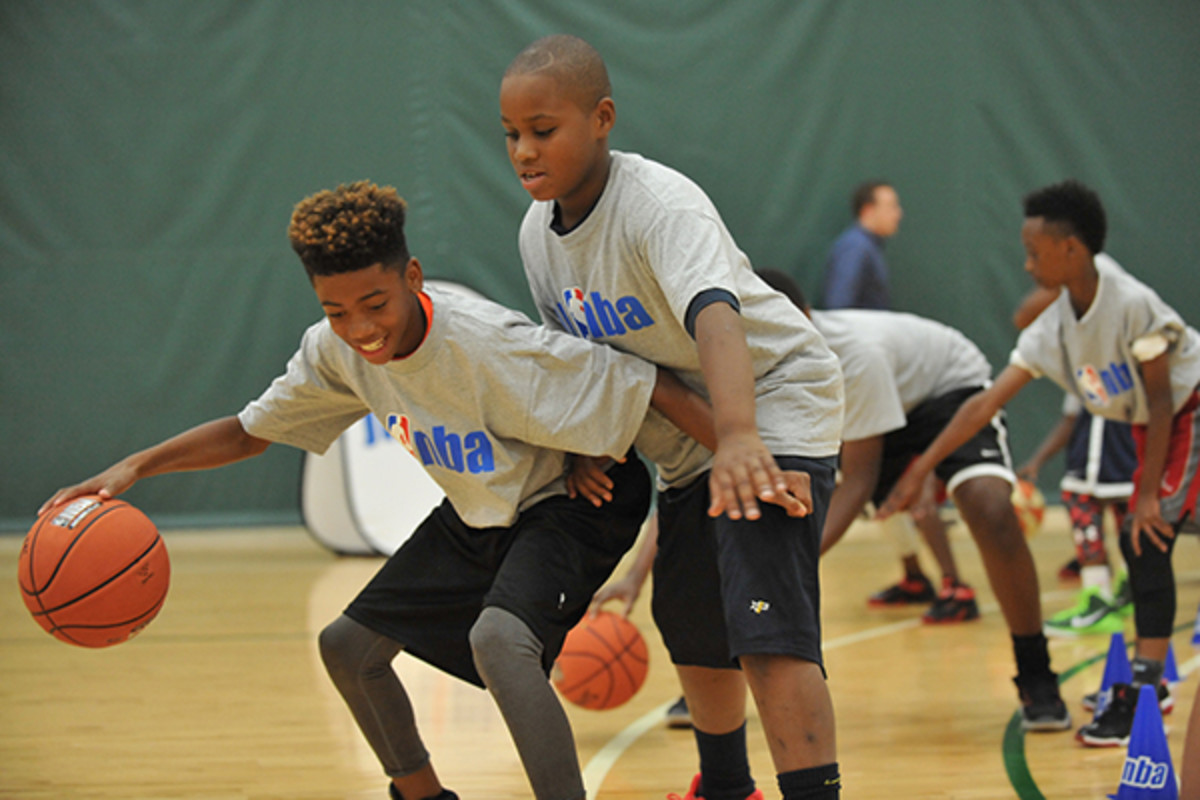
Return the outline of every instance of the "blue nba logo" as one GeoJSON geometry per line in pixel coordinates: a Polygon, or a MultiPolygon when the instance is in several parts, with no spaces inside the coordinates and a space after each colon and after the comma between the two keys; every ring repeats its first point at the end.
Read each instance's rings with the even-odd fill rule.
{"type": "Polygon", "coordinates": [[[1076,384],[1087,400],[1095,405],[1104,406],[1108,404],[1109,398],[1102,379],[1097,371],[1091,365],[1086,365],[1076,370],[1076,384]]]}

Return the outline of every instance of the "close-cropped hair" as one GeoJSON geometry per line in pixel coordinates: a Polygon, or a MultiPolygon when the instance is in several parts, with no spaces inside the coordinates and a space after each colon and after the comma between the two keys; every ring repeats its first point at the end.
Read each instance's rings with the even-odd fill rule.
{"type": "Polygon", "coordinates": [[[787,296],[798,309],[805,311],[810,307],[805,295],[795,280],[785,273],[779,270],[770,268],[757,269],[757,273],[769,286],[787,296]]]}
{"type": "Polygon", "coordinates": [[[294,209],[288,231],[290,243],[311,278],[355,271],[379,264],[388,267],[403,267],[410,259],[404,233],[406,204],[393,187],[381,187],[364,180],[315,193],[298,203],[294,209]]]}
{"type": "Polygon", "coordinates": [[[1042,217],[1049,224],[1060,226],[1067,235],[1075,235],[1094,254],[1103,251],[1107,230],[1106,213],[1097,193],[1076,180],[1067,180],[1032,192],[1024,198],[1024,214],[1026,218],[1042,217]]]}
{"type": "Polygon", "coordinates": [[[513,60],[505,72],[504,77],[543,73],[553,78],[572,95],[585,110],[591,110],[601,99],[612,96],[612,88],[604,61],[597,50],[581,38],[565,34],[556,34],[538,39],[522,50],[513,60]]]}
{"type": "Polygon", "coordinates": [[[889,182],[881,180],[873,180],[859,184],[855,189],[851,198],[852,213],[857,218],[864,207],[875,202],[875,193],[877,189],[891,185],[889,182]]]}

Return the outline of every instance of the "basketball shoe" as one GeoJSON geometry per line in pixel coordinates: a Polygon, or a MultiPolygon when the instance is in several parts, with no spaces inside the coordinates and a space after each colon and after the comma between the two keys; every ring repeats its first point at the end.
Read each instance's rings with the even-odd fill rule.
{"type": "Polygon", "coordinates": [[[1068,730],[1072,724],[1070,715],[1061,697],[1056,674],[1048,671],[1045,675],[1028,677],[1019,676],[1013,679],[1018,689],[1021,703],[1021,728],[1026,731],[1051,731],[1068,730]]]}
{"type": "MultiPolygon", "coordinates": [[[[701,774],[697,773],[694,777],[687,794],[682,797],[674,793],[669,793],[666,800],[703,800],[704,796],[698,793],[701,781],[701,774]]],[[[756,788],[754,792],[747,796],[746,800],[766,800],[762,791],[756,788]]]]}
{"type": "Polygon", "coordinates": [[[1081,565],[1078,558],[1073,558],[1061,567],[1058,572],[1058,580],[1069,583],[1076,583],[1080,580],[1081,574],[1081,565]]]}
{"type": "MultiPolygon", "coordinates": [[[[1169,687],[1169,684],[1164,677],[1159,683],[1156,692],[1159,702],[1160,712],[1165,715],[1172,712],[1175,704],[1174,699],[1169,687]]],[[[1081,701],[1082,708],[1093,713],[1098,706],[1101,692],[1097,691],[1084,695],[1081,701]]]]}
{"type": "Polygon", "coordinates": [[[926,624],[941,624],[974,620],[979,617],[979,611],[974,591],[969,585],[955,581],[948,577],[943,577],[942,588],[932,606],[922,617],[922,622],[926,624]]]}
{"type": "MultiPolygon", "coordinates": [[[[458,796],[453,792],[447,789],[443,789],[443,791],[431,800],[459,800],[458,796]]],[[[393,800],[406,800],[396,788],[394,783],[389,783],[389,797],[393,800]]]]}
{"type": "Polygon", "coordinates": [[[1123,630],[1123,618],[1119,612],[1104,596],[1100,587],[1094,586],[1083,589],[1079,594],[1075,605],[1051,617],[1044,622],[1045,635],[1065,637],[1095,634],[1111,634],[1123,630]]]}
{"type": "Polygon", "coordinates": [[[1105,709],[1091,722],[1081,727],[1076,735],[1077,740],[1089,747],[1113,747],[1124,746],[1128,744],[1136,708],[1138,694],[1131,684],[1117,683],[1112,686],[1112,697],[1105,709]]]}
{"type": "Polygon", "coordinates": [[[936,600],[937,595],[932,585],[926,576],[921,575],[915,578],[906,576],[902,581],[870,596],[868,600],[868,605],[874,607],[886,607],[928,603],[936,600]]]}

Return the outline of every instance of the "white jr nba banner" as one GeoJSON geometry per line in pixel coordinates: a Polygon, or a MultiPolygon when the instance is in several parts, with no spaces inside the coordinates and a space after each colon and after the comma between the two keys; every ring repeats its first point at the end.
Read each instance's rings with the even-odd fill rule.
{"type": "MultiPolygon", "coordinates": [[[[388,434],[379,420],[369,414],[345,431],[323,455],[307,453],[304,461],[301,491],[302,516],[310,532],[319,542],[337,553],[350,555],[391,554],[406,540],[415,528],[444,497],[444,493],[428,475],[414,456],[388,434]]],[[[442,281],[426,281],[436,289],[479,297],[477,292],[463,285],[442,281]]]]}

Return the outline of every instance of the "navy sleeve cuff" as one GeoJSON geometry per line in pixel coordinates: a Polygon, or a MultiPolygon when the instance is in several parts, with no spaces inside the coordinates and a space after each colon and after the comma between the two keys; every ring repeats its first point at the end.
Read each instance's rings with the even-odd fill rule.
{"type": "Polygon", "coordinates": [[[723,302],[728,304],[736,311],[740,313],[740,304],[736,296],[727,290],[714,288],[705,290],[696,295],[689,304],[685,318],[685,326],[689,335],[695,338],[695,322],[698,315],[703,309],[714,303],[723,302]]]}

